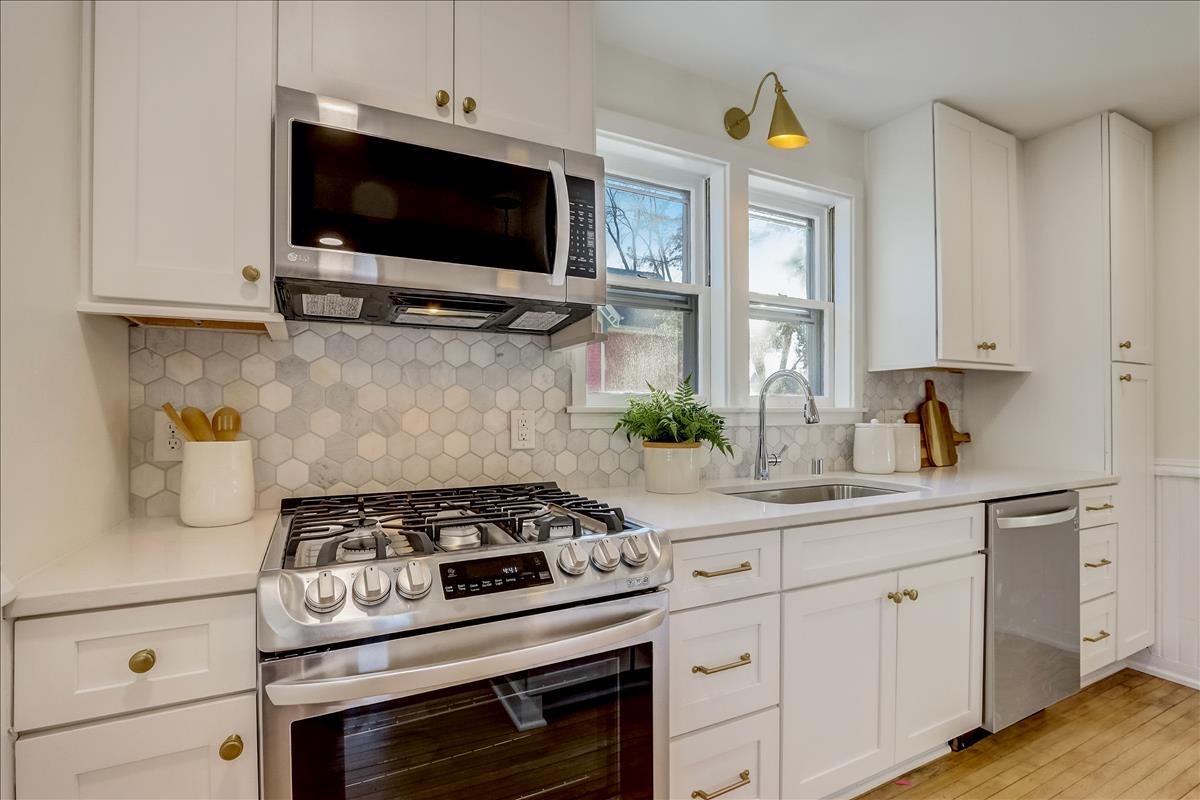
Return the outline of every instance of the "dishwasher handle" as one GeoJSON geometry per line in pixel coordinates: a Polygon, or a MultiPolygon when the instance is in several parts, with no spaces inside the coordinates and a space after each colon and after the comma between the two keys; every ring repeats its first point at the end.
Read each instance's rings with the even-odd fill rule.
{"type": "Polygon", "coordinates": [[[1053,525],[1074,520],[1076,518],[1078,509],[1074,507],[1051,513],[1029,516],[1001,517],[997,516],[995,520],[996,526],[1001,529],[1024,528],[1040,527],[1053,525]]]}

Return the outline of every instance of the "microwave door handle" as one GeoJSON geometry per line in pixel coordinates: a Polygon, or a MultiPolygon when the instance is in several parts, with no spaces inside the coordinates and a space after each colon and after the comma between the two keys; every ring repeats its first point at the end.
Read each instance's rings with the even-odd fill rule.
{"type": "Polygon", "coordinates": [[[996,526],[1002,529],[1040,527],[1052,525],[1070,521],[1076,517],[1077,509],[1073,507],[1060,511],[1041,515],[1010,517],[996,517],[996,526]]]}
{"type": "Polygon", "coordinates": [[[570,238],[570,203],[564,165],[552,159],[548,164],[556,197],[556,239],[555,256],[550,279],[551,286],[561,286],[565,284],[570,238]]]}
{"type": "Polygon", "coordinates": [[[498,676],[540,665],[574,658],[589,652],[617,646],[664,624],[667,612],[664,608],[604,627],[516,649],[467,659],[336,678],[272,682],[264,688],[274,706],[317,705],[338,703],[385,695],[418,693],[498,676]]]}

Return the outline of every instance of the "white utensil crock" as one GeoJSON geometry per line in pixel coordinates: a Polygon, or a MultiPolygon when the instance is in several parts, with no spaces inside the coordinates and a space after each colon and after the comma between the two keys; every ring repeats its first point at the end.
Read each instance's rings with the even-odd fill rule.
{"type": "Polygon", "coordinates": [[[918,472],[921,466],[920,447],[921,449],[920,425],[912,423],[896,423],[894,427],[896,450],[896,457],[895,470],[899,472],[918,472]]]}
{"type": "Polygon", "coordinates": [[[184,524],[195,527],[213,527],[240,523],[252,518],[256,501],[252,461],[251,441],[247,440],[226,442],[185,442],[180,494],[180,518],[184,524]]]}
{"type": "Polygon", "coordinates": [[[699,491],[699,479],[701,455],[699,442],[681,443],[664,443],[644,442],[643,447],[646,482],[646,490],[653,493],[672,494],[692,493],[699,491]]]}
{"type": "Polygon", "coordinates": [[[896,445],[893,425],[879,422],[873,419],[870,423],[855,423],[853,447],[853,467],[856,472],[874,474],[888,474],[894,472],[896,465],[896,445]]]}

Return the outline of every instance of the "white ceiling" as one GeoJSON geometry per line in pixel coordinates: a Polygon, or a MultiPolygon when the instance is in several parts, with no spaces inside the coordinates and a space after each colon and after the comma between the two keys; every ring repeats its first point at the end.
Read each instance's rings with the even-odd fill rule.
{"type": "Polygon", "coordinates": [[[806,111],[857,129],[869,129],[932,99],[940,99],[1024,138],[1105,109],[1119,110],[1151,129],[1195,114],[1200,110],[1200,3],[1194,2],[827,2],[605,0],[595,3],[599,39],[723,83],[745,86],[745,97],[730,100],[748,107],[759,78],[768,70],[777,70],[802,121],[806,111]]]}

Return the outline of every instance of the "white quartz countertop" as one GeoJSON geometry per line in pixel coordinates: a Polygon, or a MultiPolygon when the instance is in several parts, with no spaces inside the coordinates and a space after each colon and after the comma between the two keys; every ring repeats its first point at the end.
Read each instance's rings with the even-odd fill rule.
{"type": "Polygon", "coordinates": [[[744,479],[706,482],[699,493],[680,495],[653,494],[639,487],[587,491],[588,496],[623,508],[626,516],[668,533],[674,541],[777,528],[784,528],[966,504],[1009,497],[1114,484],[1118,478],[1103,473],[960,467],[925,469],[918,473],[897,473],[879,476],[849,472],[829,473],[815,477],[795,477],[758,481],[744,479]],[[731,496],[722,492],[770,489],[832,482],[845,482],[902,490],[898,493],[873,497],[794,505],[775,504],[731,496]]]}
{"type": "Polygon", "coordinates": [[[128,520],[17,582],[16,596],[7,615],[15,618],[77,611],[130,604],[169,601],[209,595],[254,591],[265,550],[279,513],[275,511],[260,511],[249,521],[237,525],[209,528],[190,528],[175,518],[137,518],[128,520]]]}

